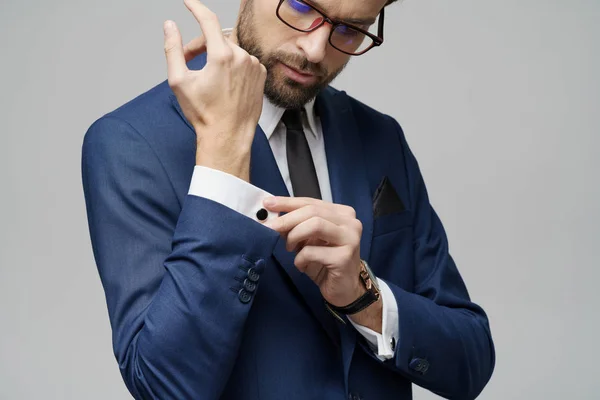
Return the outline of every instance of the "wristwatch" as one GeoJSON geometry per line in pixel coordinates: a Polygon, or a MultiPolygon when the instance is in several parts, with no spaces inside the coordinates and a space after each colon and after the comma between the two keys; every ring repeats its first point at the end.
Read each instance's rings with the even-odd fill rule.
{"type": "Polygon", "coordinates": [[[363,310],[375,302],[380,298],[380,290],[375,277],[367,263],[361,259],[361,269],[358,277],[366,289],[366,293],[350,304],[346,306],[340,307],[335,306],[325,300],[326,306],[337,318],[341,320],[338,314],[350,315],[355,314],[363,310]]]}

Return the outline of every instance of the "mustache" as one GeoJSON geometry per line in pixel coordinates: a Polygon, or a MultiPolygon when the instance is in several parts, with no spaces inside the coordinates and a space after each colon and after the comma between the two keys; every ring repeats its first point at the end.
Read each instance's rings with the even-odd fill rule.
{"type": "Polygon", "coordinates": [[[320,64],[309,62],[306,58],[299,55],[292,54],[280,52],[277,52],[272,55],[272,60],[281,62],[291,67],[300,71],[315,75],[321,77],[329,76],[327,69],[320,64]]]}

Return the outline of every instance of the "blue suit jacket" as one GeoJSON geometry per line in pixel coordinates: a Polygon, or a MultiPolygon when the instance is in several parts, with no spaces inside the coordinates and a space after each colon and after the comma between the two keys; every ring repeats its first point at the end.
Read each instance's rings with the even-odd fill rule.
{"type": "MultiPolygon", "coordinates": [[[[164,82],[95,122],[84,136],[82,160],[83,184],[93,251],[106,296],[113,335],[114,350],[123,379],[133,396],[142,399],[377,399],[411,399],[411,381],[449,399],[474,399],[492,375],[495,358],[487,317],[481,308],[470,301],[465,285],[448,251],[448,242],[442,224],[429,202],[426,188],[417,163],[397,122],[330,87],[317,96],[317,109],[322,122],[333,201],[353,206],[363,225],[360,256],[369,262],[376,275],[388,283],[397,301],[399,313],[399,337],[393,358],[381,363],[350,324],[338,323],[326,310],[317,286],[293,266],[294,254],[286,251],[284,242],[276,232],[216,202],[187,194],[195,162],[195,133],[184,116],[168,84],[164,82]],[[372,197],[382,177],[387,176],[407,208],[402,212],[373,218],[372,197]],[[258,287],[249,297],[239,293],[246,279],[257,279],[258,287]]],[[[288,195],[264,132],[257,128],[252,148],[251,183],[275,195],[288,195]]],[[[206,60],[202,55],[188,64],[191,69],[201,69],[206,60]]]]}

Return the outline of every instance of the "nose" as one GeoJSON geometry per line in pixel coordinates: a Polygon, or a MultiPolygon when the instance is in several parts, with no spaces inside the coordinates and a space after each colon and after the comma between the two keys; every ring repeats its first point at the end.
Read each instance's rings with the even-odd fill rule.
{"type": "Polygon", "coordinates": [[[324,59],[329,41],[332,26],[328,23],[324,23],[321,27],[311,32],[300,35],[297,41],[298,46],[302,49],[306,56],[307,60],[313,63],[319,63],[324,59]]]}

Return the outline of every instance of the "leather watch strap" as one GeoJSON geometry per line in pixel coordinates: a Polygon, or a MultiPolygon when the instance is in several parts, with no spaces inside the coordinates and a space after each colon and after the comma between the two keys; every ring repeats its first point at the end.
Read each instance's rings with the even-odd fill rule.
{"type": "Polygon", "coordinates": [[[325,300],[326,304],[331,310],[341,314],[348,315],[355,314],[363,310],[378,300],[379,297],[375,293],[371,291],[367,291],[366,293],[350,304],[346,306],[340,307],[335,306],[325,300]]]}
{"type": "Polygon", "coordinates": [[[341,319],[338,314],[353,315],[363,310],[375,302],[380,298],[380,292],[375,282],[375,278],[370,271],[365,261],[361,259],[361,270],[359,274],[359,278],[366,289],[366,292],[356,300],[350,304],[342,307],[335,306],[325,300],[326,305],[330,312],[332,312],[339,319],[341,319]]]}

